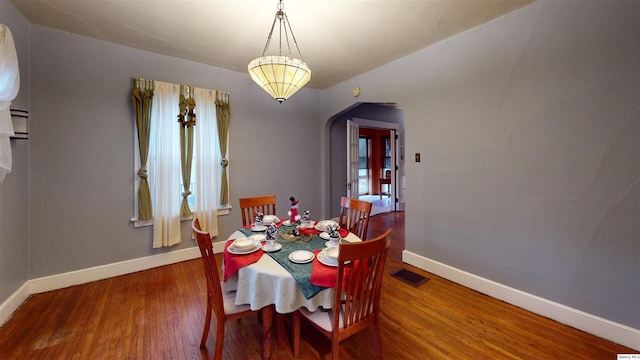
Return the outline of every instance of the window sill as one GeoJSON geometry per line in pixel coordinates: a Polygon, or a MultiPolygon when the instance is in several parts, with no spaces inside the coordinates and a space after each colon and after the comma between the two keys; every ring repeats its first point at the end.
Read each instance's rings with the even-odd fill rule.
{"type": "MultiPolygon", "coordinates": [[[[137,218],[131,218],[131,222],[133,222],[135,228],[151,226],[155,223],[153,219],[145,220],[141,220],[137,218]]],[[[218,216],[222,216],[227,215],[230,213],[231,206],[225,206],[227,207],[218,208],[217,213],[218,216]]],[[[180,222],[185,221],[190,221],[194,218],[191,216],[187,217],[182,217],[180,222]]]]}

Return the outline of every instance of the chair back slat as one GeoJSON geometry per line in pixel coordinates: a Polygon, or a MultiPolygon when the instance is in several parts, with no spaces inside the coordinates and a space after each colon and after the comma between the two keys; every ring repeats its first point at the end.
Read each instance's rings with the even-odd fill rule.
{"type": "Polygon", "coordinates": [[[276,198],[273,194],[271,195],[260,196],[256,197],[240,198],[239,202],[241,210],[243,226],[251,225],[254,222],[256,214],[260,212],[266,215],[276,215],[276,198]]]}
{"type": "Polygon", "coordinates": [[[355,234],[363,240],[365,240],[367,235],[369,219],[373,203],[365,201],[346,197],[341,197],[341,208],[339,220],[339,223],[342,228],[346,229],[355,234]]]}
{"type": "Polygon", "coordinates": [[[380,292],[386,258],[388,251],[392,229],[388,229],[384,234],[365,242],[347,243],[341,244],[338,259],[338,274],[336,282],[333,312],[334,329],[340,328],[340,332],[354,326],[367,326],[374,321],[374,317],[378,316],[380,292]],[[342,326],[340,326],[340,311],[343,317],[342,326]]]}

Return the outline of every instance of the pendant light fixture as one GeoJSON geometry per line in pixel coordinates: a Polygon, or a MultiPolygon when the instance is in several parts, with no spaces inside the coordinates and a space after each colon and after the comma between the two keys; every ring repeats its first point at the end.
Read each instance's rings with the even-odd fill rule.
{"type": "Polygon", "coordinates": [[[262,56],[251,61],[248,66],[248,71],[253,81],[255,82],[276,100],[281,103],[283,102],[300,89],[311,79],[311,71],[303,60],[296,40],[287,17],[283,10],[284,6],[281,0],[280,0],[277,6],[277,10],[262,56]],[[279,51],[278,55],[265,55],[269,47],[276,24],[278,21],[279,35],[279,51]],[[299,58],[293,57],[289,41],[289,36],[291,36],[297,50],[299,58]],[[283,35],[285,39],[288,55],[282,55],[282,51],[283,35]]]}

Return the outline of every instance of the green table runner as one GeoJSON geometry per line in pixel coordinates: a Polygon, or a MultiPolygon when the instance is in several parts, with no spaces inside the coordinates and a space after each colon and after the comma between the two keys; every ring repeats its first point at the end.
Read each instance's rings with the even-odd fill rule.
{"type": "Polygon", "coordinates": [[[288,257],[291,252],[298,250],[305,250],[312,251],[326,247],[325,246],[325,240],[323,240],[318,236],[314,236],[311,241],[304,243],[291,243],[281,242],[282,246],[282,249],[276,252],[266,253],[270,256],[284,267],[294,278],[305,298],[308,299],[312,297],[325,288],[311,284],[310,280],[312,268],[312,262],[302,264],[298,264],[290,261],[288,257]]]}

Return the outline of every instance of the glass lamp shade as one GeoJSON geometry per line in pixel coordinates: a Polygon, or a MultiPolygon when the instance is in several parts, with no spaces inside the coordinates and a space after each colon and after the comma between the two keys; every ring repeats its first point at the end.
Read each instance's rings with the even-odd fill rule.
{"type": "Polygon", "coordinates": [[[248,71],[253,81],[255,82],[275,99],[281,103],[291,96],[305,85],[311,79],[311,71],[304,62],[298,59],[285,56],[264,56],[255,59],[250,62],[248,66],[248,71]]]}

